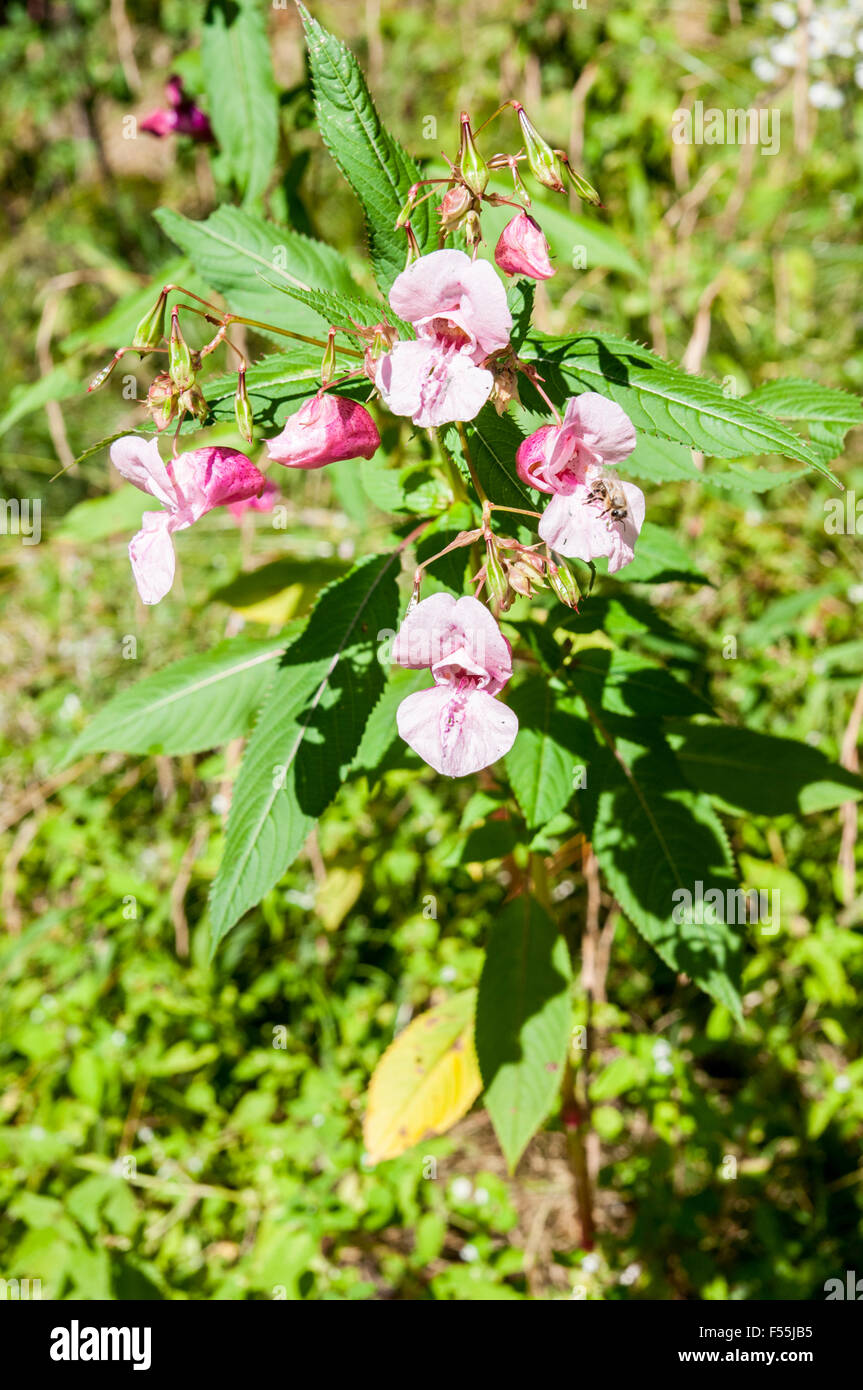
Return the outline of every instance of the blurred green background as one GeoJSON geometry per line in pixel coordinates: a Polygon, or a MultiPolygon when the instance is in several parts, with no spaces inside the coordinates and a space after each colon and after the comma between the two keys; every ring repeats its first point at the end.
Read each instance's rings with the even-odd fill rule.
{"type": "MultiPolygon", "coordinates": [[[[200,218],[228,195],[202,149],[183,139],[126,138],[126,119],[159,107],[171,71],[202,93],[197,39],[203,6],[186,0],[8,4],[0,24],[2,472],[4,497],[41,499],[41,544],[3,535],[0,562],[2,709],[0,1012],[0,1276],[42,1278],[44,1297],[224,1299],[811,1298],[863,1257],[863,1097],[858,996],[863,985],[863,923],[856,808],[798,818],[739,817],[729,825],[745,876],[782,892],[782,932],[752,939],[745,980],[746,1029],[666,969],[602,896],[602,921],[614,937],[591,1081],[598,1181],[596,1250],[580,1249],[564,1135],[554,1119],[510,1179],[481,1109],[441,1138],[373,1170],[364,1163],[360,1124],[368,1076],[398,1027],[449,991],[477,983],[485,935],[511,881],[505,845],[481,843],[482,792],[414,771],[395,748],[383,775],[349,784],[283,882],[237,927],[208,966],[204,919],[208,886],[218,864],[236,748],[197,758],[89,756],[65,769],[67,748],[103,700],[144,673],[246,627],[259,633],[307,604],[324,580],[389,523],[347,477],[308,476],[292,488],[287,527],[215,514],[183,539],[180,582],[158,609],[137,604],[125,549],[134,518],[115,515],[105,451],[72,463],[94,441],[136,422],[149,373],[86,398],[84,384],[120,343],[110,307],[177,260],[151,214],[163,204],[200,218]],[[255,608],[237,573],[278,557],[299,560],[289,592],[255,608]],[[62,399],[41,407],[32,383],[46,376],[62,399]]],[[[312,7],[361,57],[385,120],[420,159],[452,150],[462,107],[480,121],[514,95],[602,192],[602,212],[539,208],[560,272],[537,290],[538,324],[554,332],[596,326],[632,337],[742,393],[775,376],[800,376],[861,392],[863,125],[856,19],[803,69],[782,65],[788,5],[467,0],[406,4],[370,0],[312,7]],[[672,113],[697,101],[719,109],[765,105],[781,112],[781,148],[673,144],[672,113]]],[[[825,532],[826,481],[812,474],[760,493],[669,482],[648,497],[652,515],[678,527],[710,586],[654,585],[648,597],[678,628],[676,655],[727,716],[853,760],[852,713],[863,677],[860,537],[825,532]]],[[[317,137],[294,8],[271,6],[268,19],[282,102],[282,181],[268,192],[269,216],[338,244],[370,287],[359,210],[317,137]]],[[[561,867],[554,896],[576,932],[588,892],[579,867],[550,843],[561,867]]],[[[860,436],[835,467],[849,489],[863,490],[860,436]]]]}

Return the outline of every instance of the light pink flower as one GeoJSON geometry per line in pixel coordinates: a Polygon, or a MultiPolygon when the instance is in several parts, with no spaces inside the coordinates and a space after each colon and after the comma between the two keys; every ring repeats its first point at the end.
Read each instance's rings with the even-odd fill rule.
{"type": "Polygon", "coordinates": [[[493,374],[482,365],[488,356],[507,347],[512,324],[503,284],[488,262],[471,260],[464,252],[449,249],[430,253],[413,263],[395,279],[389,298],[393,311],[416,327],[417,340],[399,342],[379,361],[375,381],[386,404],[396,414],[410,416],[418,426],[429,427],[474,418],[490,396],[494,383],[493,374]]]}
{"type": "Polygon", "coordinates": [[[280,497],[279,489],[270,478],[266,477],[263,492],[258,496],[248,498],[228,505],[228,510],[233,517],[238,520],[248,511],[268,513],[272,511],[276,502],[280,497]]]}
{"type": "Polygon", "coordinates": [[[396,713],[399,735],[437,772],[453,777],[468,775],[496,761],[512,747],[519,725],[514,712],[494,698],[512,674],[511,647],[488,610],[472,596],[456,600],[450,594],[436,594],[421,602],[408,614],[393,645],[393,660],[408,668],[430,667],[436,684],[403,700],[396,713]]]}
{"type": "Polygon", "coordinates": [[[525,483],[547,493],[571,493],[583,481],[588,467],[618,464],[631,454],[636,445],[636,435],[632,422],[620,406],[597,393],[588,392],[567,401],[562,426],[544,425],[523,441],[516,454],[517,472],[525,483]]]}
{"type": "Polygon", "coordinates": [[[589,465],[584,478],[570,492],[560,492],[554,496],[542,515],[538,527],[539,536],[559,555],[588,562],[602,556],[608,556],[608,573],[613,574],[632,561],[636,541],[644,521],[645,501],[642,490],[632,483],[620,481],[597,466],[589,465]],[[620,520],[611,514],[612,508],[626,512],[620,520]],[[625,507],[616,506],[622,496],[625,507]]]}
{"type": "Polygon", "coordinates": [[[172,533],[187,528],[215,507],[242,501],[260,493],[267,481],[246,456],[230,448],[207,447],[185,453],[167,464],[162,462],[157,442],[131,435],[114,442],[110,451],[113,464],[126,479],[161,502],[166,510],[143,513],[141,529],[130,543],[129,554],[138,591],[145,604],[158,603],[172,587],[175,569],[172,533]]]}
{"type": "Polygon", "coordinates": [[[496,247],[494,257],[496,264],[508,275],[526,276],[539,280],[549,279],[556,273],[550,261],[548,243],[540,226],[533,217],[521,210],[504,228],[496,247]]]}
{"type": "Polygon", "coordinates": [[[161,138],[173,134],[186,134],[199,141],[212,141],[212,132],[209,120],[205,114],[184,91],[182,80],[173,75],[166,84],[167,108],[158,108],[140,122],[140,129],[161,138]]]}
{"type": "Polygon", "coordinates": [[[287,419],[280,435],[266,442],[270,458],[289,467],[315,470],[330,463],[358,457],[370,459],[381,444],[379,432],[369,412],[360,404],[339,396],[324,392],[305,402],[296,413],[287,419]]]}

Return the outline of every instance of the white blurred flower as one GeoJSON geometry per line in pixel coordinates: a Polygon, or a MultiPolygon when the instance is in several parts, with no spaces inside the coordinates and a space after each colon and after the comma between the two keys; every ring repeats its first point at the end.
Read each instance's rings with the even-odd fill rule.
{"type": "Polygon", "coordinates": [[[856,63],[854,71],[854,80],[858,88],[863,88],[863,63],[856,63]]]}
{"type": "Polygon", "coordinates": [[[641,1266],[637,1263],[632,1263],[622,1272],[619,1278],[619,1282],[626,1286],[631,1286],[636,1282],[641,1273],[641,1266]]]}
{"type": "Polygon", "coordinates": [[[751,66],[753,73],[759,81],[765,84],[770,84],[774,82],[779,73],[779,69],[766,55],[758,55],[752,61],[751,66]]]}
{"type": "Polygon", "coordinates": [[[451,965],[442,966],[440,973],[440,980],[444,983],[452,983],[457,977],[457,972],[455,967],[451,965]]]}
{"type": "Polygon", "coordinates": [[[583,1259],[581,1267],[583,1271],[589,1274],[595,1274],[601,1268],[601,1259],[596,1253],[590,1253],[583,1259]]]}
{"type": "Polygon", "coordinates": [[[453,1200],[459,1202],[468,1202],[473,1194],[473,1186],[469,1178],[465,1177],[458,1177],[453,1180],[450,1190],[450,1194],[453,1200]]]}
{"type": "Polygon", "coordinates": [[[474,1262],[479,1259],[479,1251],[475,1245],[468,1243],[463,1246],[460,1252],[460,1258],[464,1261],[469,1263],[474,1262]]]}
{"type": "Polygon", "coordinates": [[[796,47],[792,39],[783,39],[772,42],[769,46],[770,57],[775,64],[782,68],[792,68],[796,66],[797,56],[796,47]]]}
{"type": "Polygon", "coordinates": [[[796,6],[784,0],[778,0],[771,7],[771,14],[773,18],[782,28],[791,29],[796,25],[798,16],[796,6]]]}
{"type": "Polygon", "coordinates": [[[474,1192],[473,1199],[476,1205],[485,1205],[489,1200],[489,1193],[484,1187],[477,1187],[474,1192]]]}
{"type": "Polygon", "coordinates": [[[839,1075],[834,1079],[833,1086],[834,1090],[840,1093],[847,1093],[851,1088],[851,1081],[849,1077],[845,1075],[839,1075]]]}
{"type": "Polygon", "coordinates": [[[820,110],[834,110],[840,108],[844,102],[844,98],[842,92],[827,81],[819,81],[812,84],[809,89],[809,101],[812,106],[820,110]]]}

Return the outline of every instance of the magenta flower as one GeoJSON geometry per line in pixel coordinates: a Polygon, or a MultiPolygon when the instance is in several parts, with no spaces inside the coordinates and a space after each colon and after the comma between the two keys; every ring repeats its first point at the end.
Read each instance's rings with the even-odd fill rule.
{"type": "Polygon", "coordinates": [[[233,518],[238,520],[248,511],[268,513],[272,511],[276,502],[280,497],[279,489],[270,478],[266,477],[263,491],[258,495],[228,504],[228,510],[233,518]]]}
{"type": "Polygon", "coordinates": [[[523,441],[516,454],[517,471],[523,481],[538,490],[553,494],[572,492],[583,480],[588,467],[620,463],[631,454],[636,445],[636,433],[629,418],[620,406],[597,393],[588,392],[568,400],[562,425],[544,425],[523,441]]]}
{"type": "Polygon", "coordinates": [[[371,459],[381,442],[378,428],[368,411],[360,404],[329,393],[321,393],[303,404],[298,411],[287,419],[280,435],[266,442],[270,458],[289,467],[315,469],[330,463],[358,457],[371,459]]]}
{"type": "Polygon", "coordinates": [[[488,356],[508,347],[512,323],[503,284],[487,261],[473,261],[459,250],[439,250],[418,259],[396,278],[388,299],[395,313],[416,327],[417,340],[399,342],[379,361],[375,381],[386,404],[395,414],[409,416],[417,426],[432,427],[446,423],[473,419],[488,399],[494,384],[493,374],[483,366],[488,356]]]}
{"type": "Polygon", "coordinates": [[[538,534],[559,555],[588,562],[602,556],[608,556],[608,573],[613,574],[633,560],[635,544],[645,518],[645,498],[640,488],[609,475],[600,467],[589,465],[584,479],[570,492],[555,495],[543,513],[538,526],[538,534]]]}
{"type": "Polygon", "coordinates": [[[267,481],[246,456],[230,448],[206,447],[185,453],[166,464],[162,462],[156,439],[146,441],[133,434],[114,442],[110,451],[113,464],[126,479],[161,502],[167,510],[147,512],[142,515],[142,528],[130,542],[129,551],[135,581],[144,604],[156,604],[169,592],[174,579],[175,561],[172,533],[187,528],[213,508],[242,501],[260,493],[267,481]]]}
{"type": "Polygon", "coordinates": [[[506,274],[526,276],[539,280],[549,279],[556,273],[550,262],[548,243],[539,224],[527,212],[521,211],[505,227],[498,241],[494,256],[495,262],[506,274]]]}
{"type": "Polygon", "coordinates": [[[167,108],[158,108],[140,122],[140,129],[148,132],[159,138],[174,134],[186,134],[199,141],[211,141],[213,137],[209,119],[184,91],[182,80],[176,76],[171,76],[166,84],[167,108]]]}
{"type": "Polygon", "coordinates": [[[436,594],[418,604],[407,616],[393,644],[393,660],[406,667],[431,669],[435,685],[403,699],[396,714],[399,734],[436,772],[453,777],[468,775],[495,762],[511,748],[519,726],[514,712],[494,698],[512,674],[511,648],[488,609],[472,597],[455,598],[448,594],[436,594]]]}

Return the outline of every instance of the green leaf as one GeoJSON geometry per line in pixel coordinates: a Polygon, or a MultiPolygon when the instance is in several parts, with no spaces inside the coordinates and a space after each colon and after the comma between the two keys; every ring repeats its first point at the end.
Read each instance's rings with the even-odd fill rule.
{"type": "Polygon", "coordinates": [[[556,339],[532,332],[523,344],[522,355],[537,363],[547,389],[561,406],[569,395],[582,391],[596,391],[617,402],[629,415],[637,431],[660,435],[690,446],[710,456],[731,457],[777,453],[813,466],[834,482],[838,481],[809,444],[786,426],[744,401],[725,395],[718,385],[700,377],[692,376],[636,344],[609,335],[589,334],[556,339]]]}
{"type": "Polygon", "coordinates": [[[562,1079],[571,1026],[570,965],[566,944],[550,917],[536,901],[524,895],[506,906],[493,926],[480,982],[475,1029],[476,1049],[485,1090],[485,1102],[510,1171],[514,1169],[530,1139],[550,1113],[562,1079]]]}
{"type": "MultiPolygon", "coordinates": [[[[401,322],[388,307],[371,298],[350,296],[323,290],[306,290],[282,283],[274,282],[273,287],[309,307],[331,325],[343,324],[350,320],[362,326],[372,327],[383,321],[399,326],[401,322]]],[[[356,347],[356,340],[350,337],[351,346],[356,347]]]]}
{"type": "MultiPolygon", "coordinates": [[[[230,311],[262,322],[312,336],[326,335],[328,321],[312,308],[273,294],[271,281],[306,290],[326,290],[356,298],[363,298],[343,257],[331,247],[238,208],[224,206],[216,209],[205,221],[194,222],[169,209],[159,209],[154,216],[167,234],[189,257],[198,273],[206,283],[225,297],[230,311]]],[[[284,343],[284,338],[273,332],[273,336],[284,343]]]]}
{"type": "Polygon", "coordinates": [[[669,727],[678,762],[689,784],[717,799],[724,808],[775,817],[790,812],[810,813],[829,809],[863,797],[863,778],[839,766],[814,747],[793,740],[717,723],[691,724],[674,721],[669,727]]]}
{"type": "Polygon", "coordinates": [[[780,420],[807,423],[810,436],[810,447],[817,452],[825,464],[842,453],[845,436],[849,429],[863,425],[863,403],[859,398],[841,390],[826,387],[804,379],[785,378],[763,384],[745,398],[746,403],[780,420]]]}
{"type": "Polygon", "coordinates": [[[809,469],[775,470],[764,468],[751,468],[739,463],[732,462],[721,468],[709,467],[701,477],[702,486],[714,490],[730,491],[748,494],[760,494],[799,480],[808,474],[809,469]]]}
{"type": "Polygon", "coordinates": [[[508,700],[519,721],[519,733],[512,748],[505,758],[506,771],[514,794],[529,830],[544,825],[566,807],[573,792],[575,766],[586,764],[595,743],[589,724],[566,707],[565,699],[544,676],[537,675],[529,678],[513,690],[508,700]]]}
{"type": "Polygon", "coordinates": [[[633,715],[652,720],[668,715],[680,715],[712,712],[710,704],[669,671],[634,652],[586,648],[576,654],[567,673],[569,683],[586,701],[609,714],[620,716],[633,715]]]}
{"type": "MultiPolygon", "coordinates": [[[[372,260],[378,284],[385,294],[406,263],[407,243],[405,232],[394,227],[412,185],[422,177],[418,166],[382,125],[359,65],[348,47],[322,27],[303,5],[298,6],[305,30],[319,125],[324,142],[362,204],[367,219],[372,260]]],[[[417,208],[411,220],[422,253],[437,249],[437,235],[428,201],[417,208]]]]}
{"type": "Polygon", "coordinates": [[[692,921],[674,922],[677,890],[687,890],[695,899],[699,882],[705,894],[714,888],[724,893],[737,887],[732,857],[722,824],[705,796],[685,788],[672,755],[664,748],[643,749],[619,738],[615,748],[616,760],[603,773],[590,836],[603,875],[625,914],[670,968],[685,974],[742,1020],[739,986],[742,957],[741,931],[723,920],[692,921]]]}
{"type": "Polygon", "coordinates": [[[622,476],[644,479],[651,483],[701,481],[704,474],[695,466],[690,447],[640,432],[634,452],[617,468],[622,476]]]}
{"type": "MultiPolygon", "coordinates": [[[[486,404],[474,420],[465,425],[471,459],[482,487],[491,501],[501,505],[536,511],[531,492],[521,482],[516,471],[515,454],[524,437],[521,431],[509,415],[499,416],[492,405],[486,404]]],[[[447,451],[456,462],[464,478],[470,483],[470,475],[459,433],[455,426],[448,425],[441,430],[441,437],[447,451]]],[[[512,517],[510,530],[514,535],[517,519],[512,517]]]]}
{"type": "Polygon", "coordinates": [[[219,145],[221,157],[226,160],[233,180],[247,205],[260,198],[266,189],[276,160],[279,132],[278,95],[273,76],[266,25],[266,9],[255,0],[209,0],[201,37],[201,56],[213,130],[219,145]]]}
{"type": "Polygon", "coordinates": [[[220,643],[208,652],[179,660],[123,690],[104,705],[73,745],[65,762],[71,762],[88,752],[114,750],[137,754],[165,753],[173,756],[212,749],[248,733],[267,687],[275,673],[278,658],[292,636],[291,631],[262,641],[240,636],[220,643]]]}
{"type": "Polygon", "coordinates": [[[356,754],[367,720],[383,689],[385,674],[376,652],[380,633],[397,627],[399,602],[396,581],[400,559],[396,553],[369,557],[323,592],[302,635],[288,647],[276,672],[243,761],[234,792],[223,859],[212,889],[212,951],[239,918],[273,887],[300,850],[314,822],[331,801],[356,754]]]}

